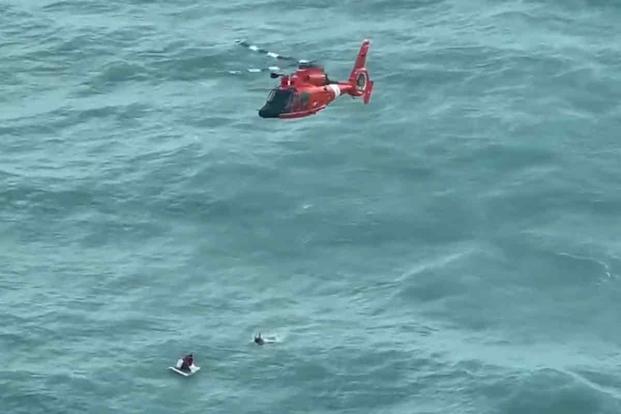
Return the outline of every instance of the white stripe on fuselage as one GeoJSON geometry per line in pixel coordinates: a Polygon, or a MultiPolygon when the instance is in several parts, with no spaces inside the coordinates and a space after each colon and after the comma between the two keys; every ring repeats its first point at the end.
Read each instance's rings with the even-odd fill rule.
{"type": "Polygon", "coordinates": [[[335,96],[334,97],[335,99],[339,97],[341,93],[339,86],[335,84],[329,84],[328,86],[333,92],[335,96]]]}

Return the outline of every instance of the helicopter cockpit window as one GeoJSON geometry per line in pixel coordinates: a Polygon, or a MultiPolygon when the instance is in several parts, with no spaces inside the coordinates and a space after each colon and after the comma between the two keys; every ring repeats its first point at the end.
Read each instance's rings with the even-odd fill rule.
{"type": "Polygon", "coordinates": [[[271,91],[267,99],[267,103],[272,111],[276,111],[280,112],[285,110],[289,103],[293,94],[293,92],[289,90],[276,89],[271,91]]]}
{"type": "Polygon", "coordinates": [[[276,104],[280,102],[285,102],[289,100],[292,94],[292,92],[293,91],[276,89],[277,90],[272,90],[268,98],[268,102],[276,104]]]}

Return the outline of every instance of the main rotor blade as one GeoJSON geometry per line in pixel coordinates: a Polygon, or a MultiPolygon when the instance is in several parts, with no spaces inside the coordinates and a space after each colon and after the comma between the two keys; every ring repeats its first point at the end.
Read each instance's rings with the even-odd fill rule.
{"type": "Polygon", "coordinates": [[[300,60],[293,57],[277,54],[279,53],[272,52],[252,44],[245,40],[236,40],[236,43],[252,51],[266,55],[275,59],[280,60],[295,62],[300,62],[300,60]]]}
{"type": "Polygon", "coordinates": [[[268,66],[270,67],[260,68],[248,68],[241,70],[229,70],[228,73],[231,74],[236,74],[234,75],[245,73],[254,73],[275,72],[280,72],[284,69],[277,66],[268,66]]]}

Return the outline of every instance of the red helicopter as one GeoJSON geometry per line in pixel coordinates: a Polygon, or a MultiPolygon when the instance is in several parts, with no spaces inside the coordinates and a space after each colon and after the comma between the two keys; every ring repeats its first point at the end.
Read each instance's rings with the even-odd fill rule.
{"type": "MultiPolygon", "coordinates": [[[[280,60],[297,62],[297,70],[289,75],[279,72],[281,68],[274,66],[268,67],[271,78],[280,78],[280,86],[271,90],[265,104],[258,112],[259,116],[263,118],[274,118],[287,119],[304,117],[315,114],[324,109],[339,96],[347,94],[353,97],[361,97],[365,105],[369,103],[373,89],[374,82],[370,80],[366,65],[366,60],[370,41],[365,39],[362,43],[353,68],[347,81],[333,81],[328,78],[323,66],[307,60],[299,60],[268,51],[243,40],[237,40],[238,44],[256,52],[263,53],[269,56],[280,60]]],[[[248,69],[249,72],[263,72],[265,69],[248,69]]],[[[235,71],[230,73],[240,73],[235,71]]]]}

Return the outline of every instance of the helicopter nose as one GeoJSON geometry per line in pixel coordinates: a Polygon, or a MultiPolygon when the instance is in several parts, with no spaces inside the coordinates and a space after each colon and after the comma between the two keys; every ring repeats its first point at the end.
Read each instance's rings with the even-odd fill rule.
{"type": "Polygon", "coordinates": [[[275,112],[268,109],[264,107],[265,108],[261,108],[258,112],[259,116],[263,118],[274,118],[278,117],[278,113],[275,112]]]}

